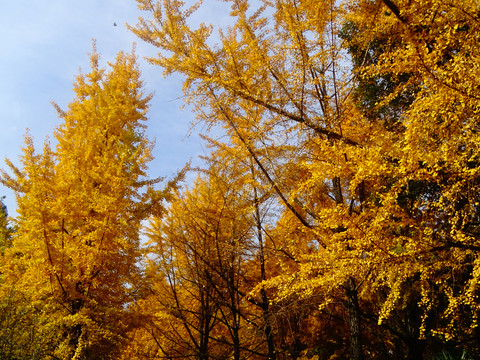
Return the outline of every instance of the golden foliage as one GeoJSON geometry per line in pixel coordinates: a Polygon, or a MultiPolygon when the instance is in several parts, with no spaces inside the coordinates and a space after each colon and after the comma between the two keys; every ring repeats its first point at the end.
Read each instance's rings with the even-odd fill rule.
{"type": "Polygon", "coordinates": [[[126,307],[133,299],[138,275],[137,264],[139,257],[139,233],[142,219],[147,218],[145,188],[154,182],[145,181],[146,164],[151,158],[151,146],[144,134],[144,122],[150,96],[144,96],[135,56],[120,53],[109,71],[100,68],[95,48],[91,59],[91,73],[79,75],[74,87],[76,98],[65,112],[58,111],[64,122],[55,131],[56,146],[54,150],[46,142],[42,154],[35,153],[33,141],[28,135],[25,139],[21,169],[12,166],[16,179],[2,172],[2,182],[16,191],[19,217],[15,220],[18,231],[14,233],[12,246],[7,250],[5,263],[2,269],[6,283],[15,284],[15,289],[25,297],[31,306],[40,309],[48,319],[48,333],[55,335],[50,348],[55,357],[80,359],[93,356],[108,357],[121,341],[129,324],[126,307]]]}
{"type": "Polygon", "coordinates": [[[214,46],[213,26],[203,24],[196,28],[189,26],[188,19],[194,9],[184,10],[183,3],[166,0],[154,3],[139,0],[140,8],[151,15],[149,20],[144,18],[131,30],[160,49],[159,56],[149,60],[161,66],[167,75],[174,72],[185,75],[184,91],[188,101],[194,103],[199,119],[210,124],[222,124],[230,138],[232,151],[246,151],[264,180],[272,189],[286,208],[274,231],[297,265],[283,267],[284,273],[264,284],[276,290],[279,304],[289,298],[321,296],[321,309],[333,302],[344,301],[350,317],[352,358],[361,359],[359,324],[361,302],[368,303],[378,323],[388,326],[398,337],[396,314],[408,313],[418,326],[401,339],[408,346],[408,338],[436,337],[443,340],[468,338],[476,332],[478,313],[478,176],[478,77],[472,75],[478,73],[478,4],[470,1],[357,1],[349,5],[320,1],[230,1],[232,24],[227,30],[221,28],[214,46]],[[353,66],[353,74],[348,67],[350,61],[353,66]]]}

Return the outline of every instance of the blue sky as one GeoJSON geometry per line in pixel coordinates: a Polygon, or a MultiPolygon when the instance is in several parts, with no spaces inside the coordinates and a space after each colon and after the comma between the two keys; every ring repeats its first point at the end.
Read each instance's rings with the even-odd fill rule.
{"type": "MultiPolygon", "coordinates": [[[[149,137],[156,140],[154,155],[155,159],[150,166],[150,177],[171,176],[191,158],[196,159],[200,154],[204,154],[203,145],[196,133],[202,129],[194,129],[188,137],[193,116],[188,109],[181,111],[181,77],[163,78],[161,69],[147,63],[142,57],[155,55],[157,49],[142,42],[126,29],[125,23],[136,24],[138,16],[143,15],[137,8],[135,0],[17,0],[4,2],[0,17],[1,56],[0,61],[0,167],[7,170],[4,160],[5,156],[17,164],[27,127],[34,138],[37,149],[41,149],[45,138],[51,135],[55,127],[61,122],[50,102],[55,101],[63,110],[74,97],[72,89],[74,79],[81,67],[87,73],[89,69],[88,53],[92,51],[92,38],[96,41],[102,64],[113,60],[118,51],[131,52],[133,41],[137,44],[136,52],[139,57],[146,91],[155,93],[149,114],[148,133],[149,137]]],[[[208,5],[202,7],[198,16],[206,21],[219,19],[218,1],[206,0],[208,5]]],[[[11,215],[15,215],[15,200],[12,192],[0,185],[0,196],[6,195],[5,202],[11,215]]]]}

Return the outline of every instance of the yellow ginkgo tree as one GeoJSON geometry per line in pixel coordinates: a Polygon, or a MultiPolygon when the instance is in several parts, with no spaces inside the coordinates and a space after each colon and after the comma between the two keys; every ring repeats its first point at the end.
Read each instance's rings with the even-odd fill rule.
{"type": "Polygon", "coordinates": [[[232,147],[240,147],[249,154],[257,171],[270,186],[288,214],[278,224],[278,235],[294,254],[297,266],[267,283],[278,292],[277,302],[300,297],[318,297],[320,308],[336,303],[343,303],[348,314],[350,357],[357,360],[370,356],[380,358],[390,353],[403,354],[410,359],[418,359],[443,347],[467,346],[473,353],[480,351],[474,339],[478,338],[479,284],[478,123],[479,5],[474,1],[427,0],[423,1],[356,1],[348,4],[332,1],[287,0],[267,1],[231,0],[231,27],[219,31],[217,44],[213,45],[212,26],[201,24],[195,28],[188,21],[196,6],[188,8],[179,0],[156,1],[136,0],[147,14],[133,30],[139,37],[159,48],[161,53],[150,62],[160,65],[167,75],[175,72],[185,75],[184,89],[187,101],[194,103],[200,120],[222,126],[231,139],[232,147]],[[376,338],[383,347],[366,347],[364,337],[385,329],[393,341],[376,338]]]}
{"type": "Polygon", "coordinates": [[[91,68],[89,73],[79,75],[74,85],[76,97],[65,112],[56,107],[63,121],[54,132],[55,148],[46,143],[42,153],[35,152],[33,140],[27,135],[20,168],[7,161],[15,175],[11,176],[2,170],[1,181],[16,192],[18,208],[17,227],[2,270],[2,276],[20,292],[28,304],[38,309],[44,314],[43,332],[49,336],[49,345],[45,350],[44,357],[85,359],[90,358],[108,358],[114,354],[129,326],[128,305],[134,298],[138,276],[139,234],[142,220],[160,206],[160,196],[152,187],[156,181],[146,179],[146,165],[151,158],[151,144],[144,133],[146,116],[151,96],[144,94],[135,55],[120,53],[107,71],[99,66],[98,53],[90,54],[91,68]]]}
{"type": "MultiPolygon", "coordinates": [[[[383,187],[377,190],[378,212],[368,231],[375,243],[384,242],[380,247],[386,256],[375,266],[378,271],[377,285],[391,290],[380,312],[379,323],[387,322],[393,311],[406,309],[404,303],[415,288],[417,292],[415,311],[419,320],[416,332],[417,338],[465,346],[478,353],[478,345],[471,341],[478,336],[478,318],[480,311],[478,298],[479,268],[479,209],[478,205],[479,175],[478,157],[479,147],[479,104],[478,89],[480,85],[478,74],[480,55],[478,44],[480,31],[478,16],[480,8],[478,2],[466,1],[431,0],[418,2],[384,0],[377,3],[359,1],[353,5],[348,24],[356,29],[361,36],[352,37],[349,42],[356,50],[357,59],[364,58],[357,68],[359,76],[363,79],[361,99],[366,100],[369,95],[380,94],[371,108],[374,112],[387,107],[401,109],[394,118],[377,112],[377,122],[389,122],[388,131],[397,139],[383,155],[383,165],[379,162],[370,164],[370,169],[387,166],[392,170],[382,176],[383,187]]],[[[425,346],[424,342],[416,348],[425,346]]]]}
{"type": "MultiPolygon", "coordinates": [[[[341,239],[348,238],[344,230],[356,218],[362,201],[357,195],[362,187],[361,182],[352,182],[357,161],[369,154],[368,145],[376,144],[372,157],[382,154],[384,142],[377,143],[372,134],[383,130],[361,118],[349,96],[352,85],[346,66],[346,50],[342,45],[339,35],[346,7],[331,1],[284,1],[270,2],[230,1],[232,26],[219,32],[218,45],[212,45],[212,27],[202,24],[196,29],[190,26],[187,20],[196,7],[188,9],[178,0],[157,1],[138,1],[139,7],[149,14],[150,18],[142,18],[136,28],[132,29],[139,37],[157,46],[161,51],[151,62],[162,66],[167,74],[177,72],[186,76],[184,90],[188,100],[196,105],[200,119],[210,123],[221,124],[231,139],[231,143],[247,152],[260,176],[273,189],[281,204],[297,219],[290,223],[321,245],[320,256],[326,251],[333,260],[347,248],[341,239]]],[[[329,277],[337,288],[344,288],[349,314],[352,355],[354,359],[361,359],[361,319],[357,296],[358,284],[369,270],[361,263],[329,277]]],[[[348,256],[352,260],[362,253],[360,246],[352,246],[348,256]]],[[[298,261],[302,261],[303,254],[297,252],[298,261]]]]}
{"type": "Polygon", "coordinates": [[[148,239],[146,272],[148,287],[147,296],[139,302],[141,312],[147,320],[142,331],[137,331],[129,350],[139,357],[194,357],[199,359],[222,358],[242,359],[246,356],[251,357],[263,353],[266,358],[274,359],[274,351],[265,346],[271,336],[271,330],[266,335],[264,328],[270,326],[259,314],[268,313],[268,302],[248,297],[250,290],[261,281],[261,270],[256,258],[257,248],[250,187],[251,175],[247,164],[224,151],[217,151],[208,160],[210,166],[195,181],[191,189],[183,189],[173,196],[164,216],[153,218],[147,232],[148,239]]]}

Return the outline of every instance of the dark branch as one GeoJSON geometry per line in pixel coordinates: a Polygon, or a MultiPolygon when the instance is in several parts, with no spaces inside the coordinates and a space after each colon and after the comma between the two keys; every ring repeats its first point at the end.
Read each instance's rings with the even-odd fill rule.
{"type": "Polygon", "coordinates": [[[395,15],[402,23],[407,24],[407,22],[405,18],[401,15],[400,11],[396,5],[390,0],[382,0],[383,2],[395,15]]]}

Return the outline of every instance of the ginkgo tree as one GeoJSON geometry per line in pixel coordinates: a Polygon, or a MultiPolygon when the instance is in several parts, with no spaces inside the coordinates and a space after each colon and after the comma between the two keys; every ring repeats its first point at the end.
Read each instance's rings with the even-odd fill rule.
{"type": "Polygon", "coordinates": [[[270,185],[293,219],[282,225],[285,238],[303,242],[294,256],[299,266],[266,283],[277,292],[278,303],[290,298],[319,296],[321,308],[337,301],[344,304],[349,316],[351,359],[380,356],[378,347],[366,348],[364,338],[368,333],[386,330],[393,341],[377,338],[385,349],[383,354],[396,353],[411,359],[418,359],[443,347],[467,346],[472,352],[478,352],[477,338],[478,300],[478,95],[478,45],[478,3],[469,1],[357,1],[347,4],[331,1],[231,1],[232,26],[220,30],[217,44],[212,46],[212,26],[202,24],[195,28],[189,24],[189,17],[198,5],[188,8],[181,1],[167,0],[157,2],[138,0],[139,7],[149,15],[131,29],[141,38],[160,48],[160,53],[149,61],[162,67],[166,74],[176,72],[185,75],[184,90],[188,101],[195,104],[200,120],[223,126],[232,143],[248,152],[257,170],[270,185]]]}
{"type": "MultiPolygon", "coordinates": [[[[376,100],[376,109],[394,105],[398,99],[409,99],[397,108],[402,109],[397,125],[389,130],[398,140],[384,155],[384,164],[394,164],[393,172],[383,178],[384,186],[378,193],[379,213],[371,229],[389,239],[387,262],[377,266],[381,279],[379,283],[392,290],[380,314],[381,323],[410,296],[413,288],[417,287],[416,308],[418,326],[413,336],[431,341],[448,342],[453,346],[461,344],[478,353],[478,345],[470,340],[477,336],[478,300],[478,195],[478,97],[474,91],[479,85],[477,71],[479,58],[478,3],[467,1],[422,1],[414,4],[402,1],[385,1],[379,4],[359,1],[350,16],[351,23],[363,34],[350,40],[350,44],[363,51],[365,61],[357,69],[364,80],[390,79],[389,90],[376,100]]],[[[416,349],[423,348],[427,342],[423,341],[416,349]]]]}
{"type": "Polygon", "coordinates": [[[264,253],[256,253],[263,243],[257,243],[252,196],[250,168],[243,158],[235,158],[235,154],[217,149],[207,160],[208,166],[195,180],[192,188],[181,189],[171,200],[164,215],[152,218],[147,233],[149,241],[146,250],[148,262],[146,268],[148,291],[146,297],[139,302],[140,311],[146,319],[143,331],[136,330],[133,343],[128,350],[129,357],[194,357],[199,359],[222,358],[266,357],[273,360],[275,356],[271,324],[268,318],[268,299],[265,293],[258,299],[249,296],[249,292],[261,281],[265,271],[256,259],[264,253]]]}
{"type": "MultiPolygon", "coordinates": [[[[184,90],[189,99],[197,105],[199,117],[207,122],[216,122],[222,124],[234,143],[248,151],[257,169],[274,190],[281,202],[299,220],[293,224],[301,227],[333,254],[337,254],[339,240],[346,237],[343,220],[352,208],[361,206],[355,191],[346,191],[356,162],[347,155],[354,149],[360,158],[367,153],[367,147],[359,146],[373,130],[357,113],[349,97],[349,85],[342,59],[344,55],[338,35],[344,12],[343,7],[329,1],[311,2],[280,1],[275,4],[267,2],[232,1],[232,25],[228,32],[221,32],[219,46],[209,46],[210,27],[202,25],[196,30],[188,26],[188,17],[195,7],[186,11],[178,1],[151,2],[139,1],[140,8],[151,13],[151,20],[142,19],[133,31],[141,38],[159,47],[162,51],[152,62],[161,65],[167,73],[178,72],[186,75],[184,90]],[[318,201],[321,196],[325,203],[315,202],[307,191],[312,184],[316,184],[314,192],[318,201]],[[312,175],[314,169],[323,174],[319,177],[312,175]]],[[[354,358],[361,359],[360,317],[356,294],[357,289],[354,277],[342,276],[330,277],[346,288],[352,333],[352,351],[354,358]]],[[[351,269],[350,274],[363,275],[367,270],[351,269]]],[[[381,153],[383,144],[379,144],[375,153],[381,153]]],[[[352,258],[362,252],[354,248],[352,258]]]]}
{"type": "Polygon", "coordinates": [[[62,121],[53,134],[57,144],[53,149],[47,141],[42,152],[36,153],[32,138],[26,135],[21,167],[17,167],[7,160],[15,176],[2,171],[1,182],[15,190],[19,215],[14,223],[18,230],[14,235],[11,247],[6,250],[6,260],[2,267],[2,278],[14,285],[30,306],[40,309],[43,316],[43,331],[49,338],[48,347],[44,349],[43,357],[86,359],[113,357],[130,325],[127,305],[133,301],[138,284],[139,236],[142,220],[160,206],[161,194],[153,190],[154,180],[148,180],[145,173],[147,164],[151,159],[151,144],[144,133],[146,116],[151,96],[144,94],[135,55],[120,53],[107,70],[100,67],[96,48],[90,56],[91,68],[89,73],[79,75],[74,85],[75,98],[64,112],[55,104],[62,121]]]}

